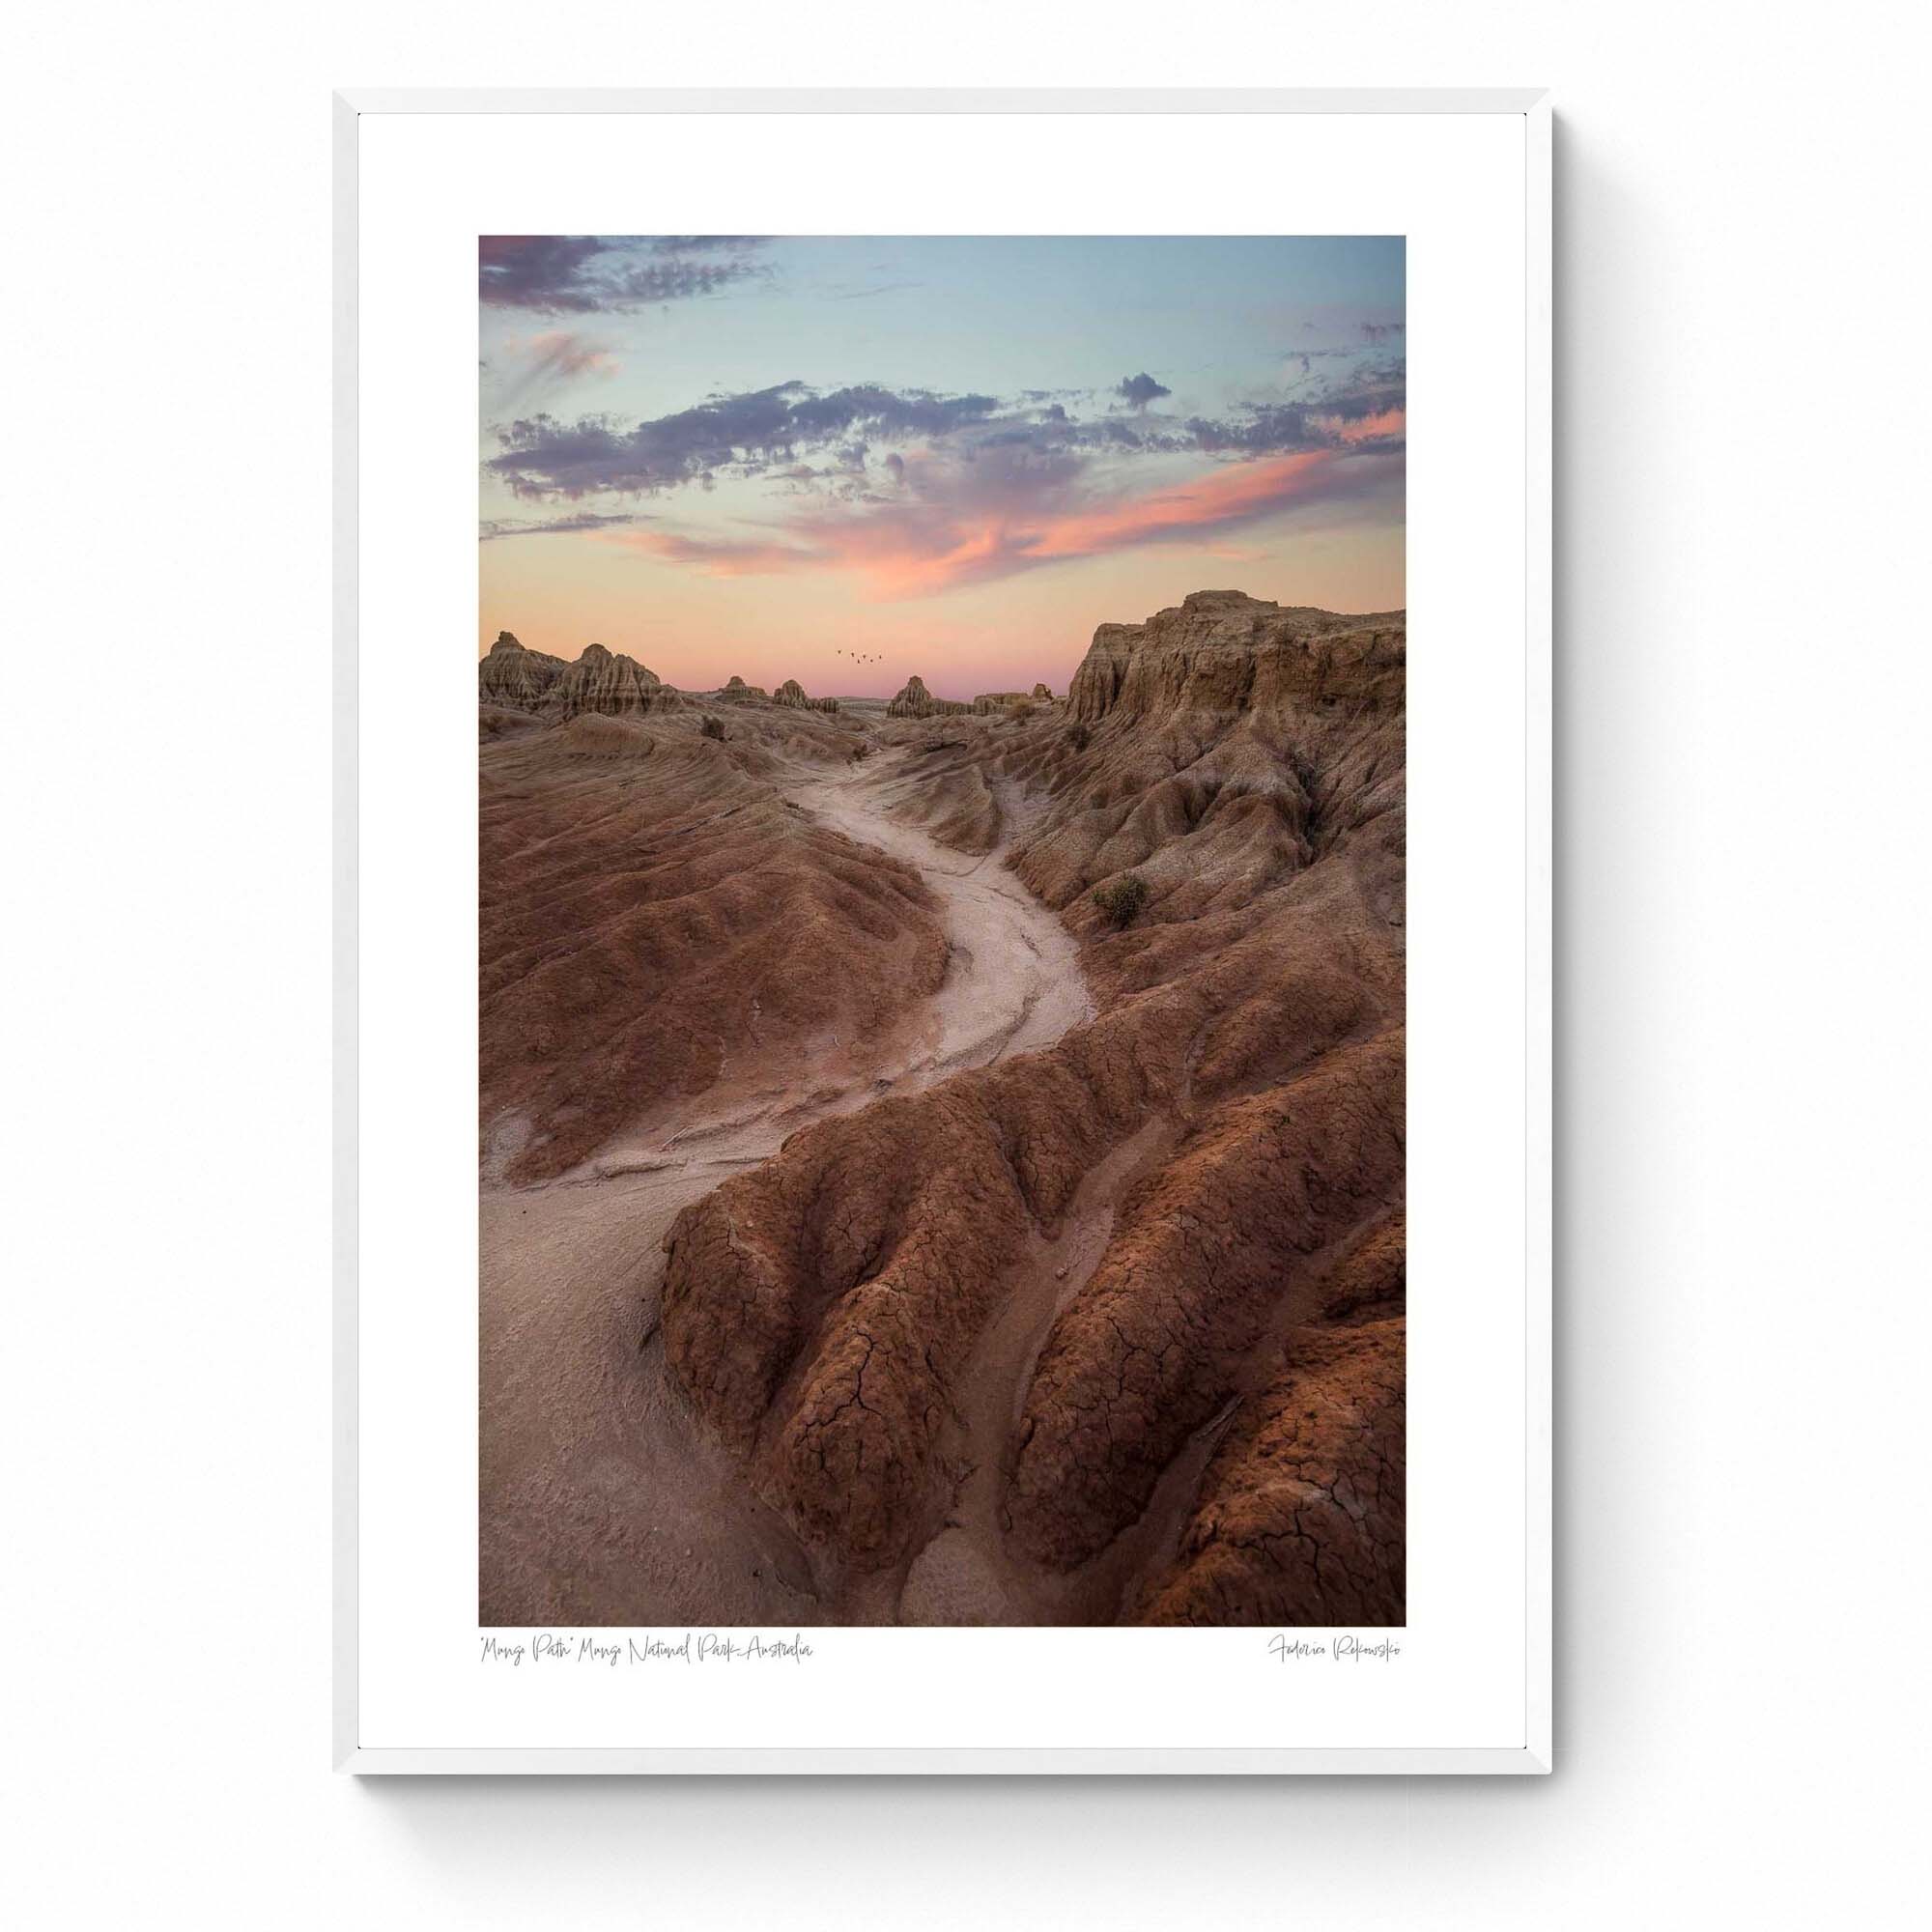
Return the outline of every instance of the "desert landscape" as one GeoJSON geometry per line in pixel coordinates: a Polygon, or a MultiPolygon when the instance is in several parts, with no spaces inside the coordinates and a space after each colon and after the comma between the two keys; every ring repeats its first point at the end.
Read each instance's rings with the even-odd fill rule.
{"type": "Polygon", "coordinates": [[[948,698],[939,663],[881,699],[724,675],[710,690],[674,689],[632,656],[592,643],[572,661],[499,635],[479,663],[481,1250],[479,1615],[485,1625],[1391,1625],[1405,1620],[1405,623],[1203,589],[1139,622],[1101,622],[1065,693],[1032,687],[948,698]]]}

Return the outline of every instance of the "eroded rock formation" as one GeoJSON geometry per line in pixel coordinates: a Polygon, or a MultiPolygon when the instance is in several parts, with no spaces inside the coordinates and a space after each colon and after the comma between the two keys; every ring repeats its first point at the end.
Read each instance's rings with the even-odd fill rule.
{"type": "Polygon", "coordinates": [[[965,853],[981,854],[991,851],[1004,835],[1006,819],[984,763],[983,749],[961,735],[947,735],[927,733],[933,742],[913,744],[902,771],[890,784],[889,808],[895,819],[920,827],[944,843],[965,853]]]}
{"type": "MultiPolygon", "coordinates": [[[[694,1403],[834,1579],[900,1576],[963,1504],[971,1471],[992,1469],[1001,1598],[1012,1615],[1198,1621],[1400,1621],[1403,1615],[1404,665],[1403,614],[1349,617],[1212,591],[1137,625],[1101,626],[1066,702],[1004,727],[944,733],[893,776],[905,807],[967,851],[991,846],[1002,788],[1029,803],[1009,863],[1076,933],[1098,1015],[1048,1047],[815,1125],[680,1214],[668,1236],[663,1320],[668,1361],[694,1403]],[[1038,1300],[1040,1340],[991,1437],[969,1420],[991,1329],[1038,1300]],[[1120,927],[1093,905],[1094,889],[1132,873],[1147,885],[1145,910],[1120,927]],[[1073,1221],[1096,1227],[1094,1260],[1063,1281],[1043,1264],[1073,1221]]],[[[932,718],[941,708],[915,677],[887,709],[894,718],[932,718]]]]}
{"type": "Polygon", "coordinates": [[[490,652],[478,663],[479,701],[504,710],[536,711],[544,694],[566,668],[565,660],[526,649],[510,631],[500,631],[490,652]]]}
{"type": "Polygon", "coordinates": [[[774,694],[772,701],[778,705],[793,708],[817,710],[828,713],[837,713],[839,709],[837,699],[830,697],[810,698],[796,679],[786,679],[774,694]]]}
{"type": "Polygon", "coordinates": [[[1350,618],[1305,607],[1283,607],[1232,591],[1198,592],[1139,625],[1102,624],[1068,688],[1071,716],[1094,722],[1118,708],[1124,717],[1184,719],[1190,714],[1277,713],[1290,704],[1330,710],[1349,702],[1402,704],[1406,661],[1404,613],[1350,618]]]}
{"type": "Polygon", "coordinates": [[[895,719],[923,719],[938,716],[959,715],[970,711],[973,707],[957,701],[933,697],[919,675],[914,674],[886,707],[888,716],[895,719]]]}
{"type": "Polygon", "coordinates": [[[574,663],[564,666],[544,691],[540,706],[546,718],[562,723],[588,712],[616,717],[641,714],[651,710],[664,690],[656,674],[627,655],[611,652],[602,644],[590,643],[574,663]]]}
{"type": "Polygon", "coordinates": [[[932,715],[935,708],[935,702],[921,677],[913,673],[901,689],[888,704],[888,716],[895,718],[921,718],[932,715]]]}
{"type": "MultiPolygon", "coordinates": [[[[721,744],[702,735],[690,713],[668,719],[585,712],[560,724],[503,736],[482,746],[480,782],[480,1069],[483,1120],[510,1180],[539,1180],[565,1173],[627,1127],[725,1083],[810,1077],[828,1036],[858,1041],[888,1026],[938,988],[947,953],[928,892],[913,870],[818,827],[786,806],[763,775],[773,760],[756,741],[721,744]]],[[[819,757],[844,759],[838,727],[798,718],[789,728],[820,731],[819,757]]]]}
{"type": "Polygon", "coordinates": [[[1150,1582],[1136,1611],[1140,1620],[1158,1624],[1339,1625],[1387,1623],[1404,1597],[1406,1517],[1402,1448],[1405,1438],[1405,1324],[1398,1315],[1358,1325],[1293,1331],[1281,1348],[1278,1372],[1260,1392],[1242,1402],[1209,1464],[1173,1563],[1150,1582]]]}

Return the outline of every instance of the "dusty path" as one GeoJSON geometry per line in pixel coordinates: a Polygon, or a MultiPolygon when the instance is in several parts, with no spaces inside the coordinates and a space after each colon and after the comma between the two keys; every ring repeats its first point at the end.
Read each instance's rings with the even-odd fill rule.
{"type": "Polygon", "coordinates": [[[1009,840],[980,857],[962,854],[884,814],[879,790],[895,779],[899,759],[879,758],[854,772],[817,775],[784,788],[787,798],[856,842],[873,845],[916,867],[941,900],[951,952],[946,979],[931,1007],[937,1033],[910,1064],[888,1075],[897,1092],[929,1084],[954,1071],[1048,1045],[1094,1013],[1079,965],[1077,944],[1056,918],[1003,864],[1009,840]]]}
{"type": "Polygon", "coordinates": [[[668,1378],[655,1329],[664,1235],[678,1210],[816,1119],[860,1108],[881,1093],[917,1091],[961,1069],[1045,1046],[1093,1014],[1072,937],[1002,864],[1005,846],[975,859],[886,815],[882,795],[903,759],[885,754],[853,771],[798,770],[780,785],[789,801],[857,842],[877,847],[916,867],[939,899],[951,952],[944,983],[915,1022],[877,1041],[839,1041],[809,1090],[750,1080],[704,1097],[684,1121],[620,1139],[583,1168],[545,1187],[506,1188],[489,1161],[481,1198],[481,1582],[485,1624],[809,1624],[826,1619],[805,1556],[781,1521],[754,1501],[722,1454],[696,1428],[668,1378]]]}

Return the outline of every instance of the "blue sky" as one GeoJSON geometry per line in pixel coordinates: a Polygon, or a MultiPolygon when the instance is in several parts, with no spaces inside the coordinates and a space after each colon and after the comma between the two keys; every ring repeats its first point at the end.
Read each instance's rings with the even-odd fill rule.
{"type": "Polygon", "coordinates": [[[482,639],[507,627],[532,645],[573,656],[593,639],[639,656],[675,683],[705,688],[734,671],[761,683],[797,675],[813,692],[893,690],[914,669],[950,696],[1044,677],[1061,688],[1097,622],[1133,619],[1204,586],[1359,611],[1402,605],[1405,253],[1401,238],[485,238],[481,285],[482,639]]]}

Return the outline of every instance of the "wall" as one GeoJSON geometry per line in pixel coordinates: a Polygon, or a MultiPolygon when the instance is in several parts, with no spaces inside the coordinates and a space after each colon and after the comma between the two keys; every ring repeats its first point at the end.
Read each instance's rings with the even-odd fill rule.
{"type": "Polygon", "coordinates": [[[1922,1370],[1922,963],[1924,627],[1905,574],[1923,554],[1921,298],[1907,282],[1916,72],[1904,9],[1664,6],[996,7],[919,21],[897,5],[846,6],[836,22],[763,4],[692,20],[623,7],[190,5],[41,10],[21,28],[8,118],[10,424],[6,522],[23,543],[7,590],[15,698],[5,758],[18,931],[5,1167],[19,1202],[5,1417],[14,1551],[7,1820],[22,1832],[21,1923],[449,1927],[1253,1922],[1340,1916],[1350,1926],[1891,1923],[1903,1916],[1918,1584],[1913,1467],[1922,1370]],[[327,89],[341,84],[1038,83],[1549,84],[1559,90],[1562,969],[1559,1773],[1543,1782],[791,1785],[351,1783],[327,1763],[327,89]]]}

